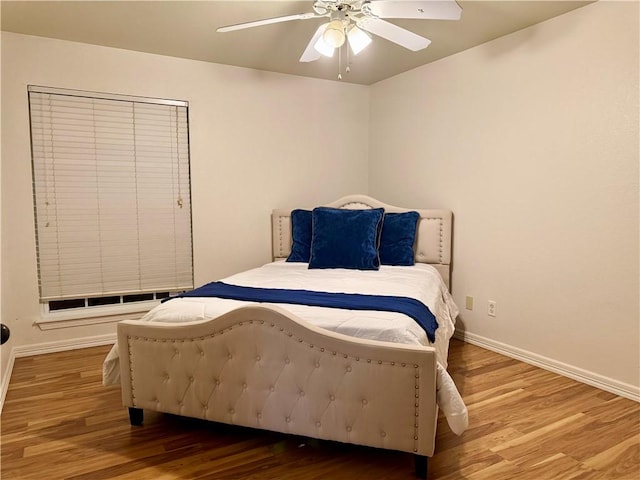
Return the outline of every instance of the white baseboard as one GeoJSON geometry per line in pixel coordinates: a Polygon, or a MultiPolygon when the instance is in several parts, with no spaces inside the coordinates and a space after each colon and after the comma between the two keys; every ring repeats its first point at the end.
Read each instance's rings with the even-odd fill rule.
{"type": "Polygon", "coordinates": [[[2,410],[8,389],[11,375],[16,358],[52,353],[84,348],[114,344],[117,337],[115,333],[96,336],[51,342],[13,347],[10,353],[7,364],[3,373],[2,382],[0,393],[0,413],[2,410]]]}
{"type": "Polygon", "coordinates": [[[97,336],[78,338],[74,339],[51,342],[29,345],[25,345],[14,347],[15,358],[17,358],[52,353],[111,344],[115,343],[117,335],[114,333],[97,336]]]}
{"type": "Polygon", "coordinates": [[[640,403],[640,387],[622,382],[546,357],[515,347],[469,332],[463,332],[457,331],[453,337],[495,352],[555,373],[629,399],[640,403]]]}

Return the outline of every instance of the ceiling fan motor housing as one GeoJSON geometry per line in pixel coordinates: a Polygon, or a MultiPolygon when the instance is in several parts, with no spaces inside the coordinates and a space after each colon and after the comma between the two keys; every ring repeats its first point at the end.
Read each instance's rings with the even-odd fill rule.
{"type": "Polygon", "coordinates": [[[365,5],[369,3],[369,0],[365,1],[333,1],[317,0],[313,5],[313,9],[316,14],[323,16],[330,13],[333,18],[333,13],[342,12],[347,18],[350,12],[360,12],[365,5]]]}

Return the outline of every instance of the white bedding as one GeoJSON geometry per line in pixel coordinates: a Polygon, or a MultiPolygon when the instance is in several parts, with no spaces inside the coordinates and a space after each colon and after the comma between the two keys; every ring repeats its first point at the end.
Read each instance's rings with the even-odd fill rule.
{"type": "MultiPolygon", "coordinates": [[[[443,410],[453,431],[459,435],[467,426],[467,411],[453,382],[446,371],[449,340],[454,332],[454,324],[458,309],[436,269],[426,264],[417,264],[411,267],[381,266],[379,271],[369,271],[334,269],[308,269],[306,263],[275,262],[222,279],[225,283],[242,286],[299,289],[333,292],[402,296],[416,299],[427,305],[437,320],[436,341],[434,345],[438,362],[437,388],[438,404],[443,410]]],[[[358,311],[300,305],[276,304],[281,307],[319,327],[336,332],[360,338],[409,344],[430,345],[425,331],[411,318],[399,313],[376,311],[358,311]]],[[[256,303],[215,298],[195,297],[185,297],[171,300],[156,307],[146,314],[141,320],[161,322],[186,322],[211,319],[235,309],[256,303]]],[[[118,383],[120,374],[116,344],[105,360],[103,367],[103,383],[107,385],[118,383]]]]}

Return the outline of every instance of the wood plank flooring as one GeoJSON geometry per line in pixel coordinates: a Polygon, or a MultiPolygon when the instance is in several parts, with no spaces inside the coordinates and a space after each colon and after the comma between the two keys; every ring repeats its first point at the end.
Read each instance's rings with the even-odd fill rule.
{"type": "MultiPolygon", "coordinates": [[[[146,412],[144,427],[130,427],[126,409],[121,406],[119,387],[101,387],[101,364],[109,346],[17,359],[1,417],[1,478],[6,480],[197,479],[388,479],[414,479],[413,455],[320,441],[146,412]]],[[[576,480],[609,479],[640,480],[640,404],[459,341],[452,341],[449,368],[470,410],[470,428],[460,437],[454,436],[442,416],[439,422],[436,454],[429,461],[429,478],[444,480],[576,480]]]]}

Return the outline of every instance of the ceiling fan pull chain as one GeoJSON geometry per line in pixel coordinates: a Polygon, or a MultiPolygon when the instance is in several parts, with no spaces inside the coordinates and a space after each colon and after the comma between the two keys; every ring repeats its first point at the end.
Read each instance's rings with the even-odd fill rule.
{"type": "Polygon", "coordinates": [[[342,48],[340,47],[338,47],[338,68],[338,80],[342,80],[341,67],[341,52],[342,48]]]}
{"type": "Polygon", "coordinates": [[[350,55],[349,51],[350,49],[348,45],[346,48],[346,58],[347,56],[346,62],[346,66],[345,71],[347,74],[350,73],[350,55]]]}

